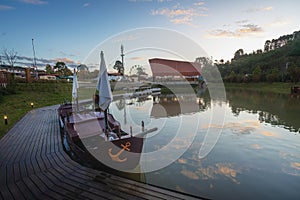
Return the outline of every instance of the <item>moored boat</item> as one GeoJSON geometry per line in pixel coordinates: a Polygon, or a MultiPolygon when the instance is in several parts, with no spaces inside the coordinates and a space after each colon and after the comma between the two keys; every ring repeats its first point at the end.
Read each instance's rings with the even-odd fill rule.
{"type": "MultiPolygon", "coordinates": [[[[115,119],[113,115],[108,113],[108,108],[112,100],[112,96],[110,86],[107,77],[107,72],[104,60],[103,52],[101,52],[101,57],[99,78],[95,94],[94,103],[94,110],[89,111],[85,110],[81,111],[79,103],[65,103],[60,106],[58,110],[61,128],[63,135],[65,149],[69,151],[70,155],[81,163],[93,166],[103,165],[116,170],[129,172],[134,170],[138,167],[144,142],[143,134],[144,135],[157,129],[151,129],[134,136],[130,133],[125,132],[121,127],[120,123],[115,119]]],[[[73,90],[72,94],[73,98],[77,97],[76,91],[73,90]]]]}

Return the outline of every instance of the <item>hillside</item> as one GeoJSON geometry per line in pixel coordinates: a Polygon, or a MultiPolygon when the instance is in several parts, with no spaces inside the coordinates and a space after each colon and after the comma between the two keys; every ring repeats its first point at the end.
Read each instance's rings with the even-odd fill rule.
{"type": "Polygon", "coordinates": [[[264,51],[260,50],[254,51],[250,54],[244,54],[242,49],[238,50],[235,54],[234,58],[230,62],[224,63],[218,63],[217,65],[225,81],[235,82],[264,81],[268,81],[272,82],[277,81],[299,81],[300,73],[300,30],[290,35],[282,36],[275,40],[267,40],[264,49],[264,51]]]}

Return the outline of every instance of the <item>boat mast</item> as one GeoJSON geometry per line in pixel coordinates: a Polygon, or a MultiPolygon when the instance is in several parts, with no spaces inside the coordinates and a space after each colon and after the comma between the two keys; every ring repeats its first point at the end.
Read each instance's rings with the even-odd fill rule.
{"type": "Polygon", "coordinates": [[[33,54],[33,63],[35,72],[35,76],[37,80],[38,79],[38,75],[36,61],[35,52],[34,43],[34,39],[32,39],[33,54]]]}

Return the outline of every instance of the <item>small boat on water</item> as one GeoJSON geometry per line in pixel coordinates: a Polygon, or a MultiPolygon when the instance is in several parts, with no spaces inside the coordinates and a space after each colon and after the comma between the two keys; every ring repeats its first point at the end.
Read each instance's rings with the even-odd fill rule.
{"type": "MultiPolygon", "coordinates": [[[[93,102],[96,108],[92,111],[84,110],[80,112],[80,104],[78,107],[78,103],[64,103],[58,108],[59,120],[65,148],[70,154],[73,157],[84,164],[95,166],[103,165],[116,170],[129,172],[132,170],[136,169],[139,164],[141,154],[144,142],[144,135],[157,129],[151,129],[147,131],[143,129],[141,133],[133,136],[131,130],[129,134],[122,129],[120,123],[116,120],[112,114],[108,113],[108,108],[112,100],[112,96],[110,86],[107,75],[107,70],[105,65],[103,52],[101,52],[101,56],[99,78],[93,102]]],[[[76,86],[78,89],[76,75],[74,71],[73,85],[73,89],[72,93],[73,99],[77,99],[76,86]]]]}

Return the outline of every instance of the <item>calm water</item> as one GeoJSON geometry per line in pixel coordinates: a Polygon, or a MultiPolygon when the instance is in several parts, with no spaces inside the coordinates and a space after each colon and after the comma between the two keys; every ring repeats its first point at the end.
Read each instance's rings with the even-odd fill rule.
{"type": "Polygon", "coordinates": [[[146,174],[146,182],[156,185],[191,194],[198,196],[215,199],[299,199],[300,193],[300,99],[288,97],[290,96],[232,90],[227,92],[227,101],[212,100],[205,94],[197,97],[185,96],[161,96],[154,99],[151,97],[147,99],[119,100],[113,103],[110,110],[122,124],[123,128],[128,131],[132,125],[134,132],[139,132],[142,119],[145,123],[146,128],[159,127],[159,132],[147,138],[144,148],[144,152],[150,152],[162,148],[175,137],[178,130],[184,133],[185,137],[177,138],[176,142],[170,147],[175,151],[182,148],[189,148],[182,156],[170,165],[162,169],[146,174]],[[199,159],[199,151],[203,142],[208,129],[213,133],[221,133],[218,141],[212,151],[205,158],[199,159]],[[221,120],[211,121],[213,115],[221,115],[222,111],[226,111],[224,124],[220,123],[221,120]],[[191,145],[187,144],[187,139],[191,137],[196,130],[196,135],[191,145]],[[182,110],[177,102],[179,98],[184,99],[180,102],[186,108],[182,110]]]}

